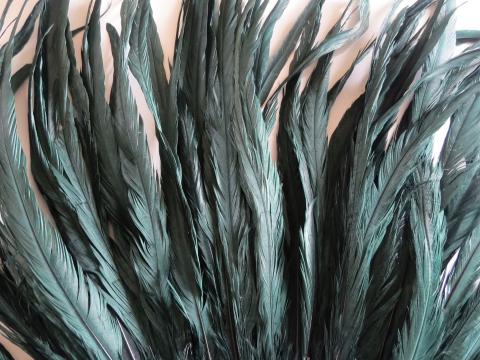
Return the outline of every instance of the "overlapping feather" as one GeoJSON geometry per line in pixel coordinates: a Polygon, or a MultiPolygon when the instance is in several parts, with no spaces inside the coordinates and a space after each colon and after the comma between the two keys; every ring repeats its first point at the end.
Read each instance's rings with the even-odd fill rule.
{"type": "MultiPolygon", "coordinates": [[[[369,1],[352,0],[322,40],[317,40],[325,1],[310,1],[276,52],[270,55],[273,32],[289,1],[280,0],[270,9],[266,0],[184,1],[180,15],[174,54],[169,70],[148,0],[123,0],[120,32],[107,24],[115,67],[111,95],[106,101],[101,45],[101,1],[93,1],[84,27],[70,31],[67,0],[39,2],[17,34],[15,21],[10,39],[0,50],[0,331],[37,359],[236,359],[273,358],[378,359],[477,359],[480,349],[478,278],[480,260],[478,222],[478,79],[480,49],[474,32],[457,33],[457,42],[475,42],[453,58],[454,1],[418,0],[409,6],[392,9],[379,36],[362,50],[347,72],[330,87],[330,68],[335,52],[359,37],[368,25],[369,1]],[[356,66],[369,53],[373,59],[365,91],[352,105],[331,137],[327,139],[328,114],[356,66]],[[17,135],[14,92],[29,77],[29,120],[32,174],[49,211],[44,213],[29,183],[26,161],[17,135]],[[130,72],[136,79],[154,120],[160,154],[150,154],[144,127],[130,84],[130,72]],[[11,75],[11,61],[32,35],[36,18],[40,17],[34,61],[11,75]],[[447,122],[450,127],[437,165],[433,158],[432,145],[435,132],[447,122]],[[279,111],[278,161],[272,159],[268,145],[279,111]],[[81,68],[78,72],[72,37],[83,31],[81,68]],[[161,166],[159,177],[151,157],[159,155],[161,166]],[[289,74],[273,87],[286,64],[289,74]]],[[[12,3],[8,0],[0,18],[1,32],[12,3]]],[[[11,358],[0,346],[0,357],[11,358]]]]}

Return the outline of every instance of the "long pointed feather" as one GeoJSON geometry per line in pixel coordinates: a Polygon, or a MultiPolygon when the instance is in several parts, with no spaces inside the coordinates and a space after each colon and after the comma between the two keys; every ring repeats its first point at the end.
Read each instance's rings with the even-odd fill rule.
{"type": "Polygon", "coordinates": [[[38,291],[38,296],[47,301],[48,306],[58,320],[63,322],[87,347],[98,358],[116,359],[120,352],[120,344],[118,340],[118,331],[113,324],[113,320],[106,309],[104,299],[96,286],[82,275],[82,271],[66,250],[59,235],[45,219],[38,206],[28,182],[25,170],[25,160],[16,131],[14,99],[9,80],[12,49],[9,44],[1,70],[1,118],[0,145],[2,149],[0,158],[1,178],[3,190],[1,194],[2,216],[6,222],[3,226],[7,226],[8,230],[17,239],[11,246],[23,252],[27,261],[30,285],[38,291]]]}

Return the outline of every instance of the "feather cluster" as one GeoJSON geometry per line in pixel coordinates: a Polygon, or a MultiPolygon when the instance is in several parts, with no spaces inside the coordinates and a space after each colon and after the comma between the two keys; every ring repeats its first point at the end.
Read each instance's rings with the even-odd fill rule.
{"type": "MultiPolygon", "coordinates": [[[[23,25],[17,19],[12,25],[12,34],[0,49],[0,332],[36,359],[336,359],[480,359],[480,142],[480,35],[472,31],[455,32],[453,20],[456,5],[450,0],[416,0],[411,5],[393,8],[378,36],[360,53],[347,72],[331,85],[330,72],[334,53],[358,39],[369,25],[369,1],[353,0],[323,38],[318,40],[324,0],[311,0],[275,53],[270,48],[275,26],[289,0],[278,0],[271,10],[267,0],[184,0],[178,25],[174,57],[167,69],[149,0],[123,0],[120,31],[107,24],[114,66],[112,90],[107,96],[101,46],[101,0],[92,1],[85,27],[70,29],[67,0],[39,1],[23,25]],[[372,58],[366,89],[352,104],[329,139],[326,132],[331,109],[357,64],[368,56],[372,58]],[[28,164],[18,137],[14,93],[28,80],[28,122],[30,153],[28,164]],[[159,154],[150,154],[144,125],[131,87],[133,74],[155,123],[159,154]],[[12,74],[11,61],[33,34],[37,22],[36,51],[31,63],[12,74]],[[444,124],[449,129],[439,156],[433,151],[434,136],[444,124]],[[278,160],[273,160],[268,142],[277,123],[278,160]],[[72,38],[83,35],[81,57],[76,56],[72,38]],[[160,172],[154,168],[152,158],[160,156],[160,172]],[[278,84],[280,72],[288,67],[288,76],[278,84]],[[455,43],[468,44],[454,56],[455,43]]],[[[11,0],[0,15],[0,29],[4,31],[11,0]]],[[[0,346],[0,359],[12,358],[0,346]]]]}

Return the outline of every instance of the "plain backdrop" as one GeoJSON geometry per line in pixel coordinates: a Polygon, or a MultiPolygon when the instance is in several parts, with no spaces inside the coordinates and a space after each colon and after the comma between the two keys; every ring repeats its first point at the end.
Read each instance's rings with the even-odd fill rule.
{"type": "MultiPolygon", "coordinates": [[[[366,43],[375,36],[391,6],[396,0],[370,0],[371,9],[369,30],[359,39],[348,47],[336,52],[333,62],[330,82],[332,83],[341,76],[351,63],[358,51],[364,47],[366,43]]],[[[181,0],[151,0],[154,15],[162,45],[166,56],[166,62],[172,58],[177,20],[179,15],[181,0]]],[[[329,122],[329,134],[335,128],[344,112],[353,101],[363,90],[368,75],[370,59],[367,57],[355,70],[353,74],[332,110],[329,122]]],[[[480,29],[480,0],[458,0],[458,9],[456,14],[455,25],[457,29],[480,29]]],[[[282,38],[289,30],[308,0],[290,0],[288,7],[276,27],[274,33],[272,52],[277,49],[282,38]]],[[[24,150],[28,157],[29,149],[27,130],[27,91],[25,83],[16,95],[16,106],[18,122],[18,130],[20,134],[24,150]]],[[[345,7],[347,0],[326,0],[319,38],[322,38],[331,25],[335,22],[345,7]]],[[[72,29],[82,26],[85,21],[90,0],[71,0],[69,15],[72,29]]],[[[103,0],[102,12],[106,11],[102,19],[103,24],[110,23],[120,29],[120,11],[122,0],[103,0]]],[[[136,96],[139,103],[139,110],[146,124],[150,149],[152,154],[159,153],[153,129],[153,121],[146,107],[144,99],[140,96],[136,96]]],[[[103,26],[102,44],[106,74],[107,90],[111,81],[113,66],[107,34],[103,26]]],[[[17,69],[27,62],[31,62],[35,45],[35,35],[26,47],[13,61],[13,70],[17,69]]],[[[30,359],[27,355],[0,336],[0,341],[18,360],[30,359]]],[[[23,0],[15,0],[8,14],[6,24],[14,18],[23,4],[23,0]]],[[[22,17],[24,19],[37,0],[27,0],[27,10],[22,17]]],[[[78,55],[81,40],[81,36],[76,36],[75,43],[78,55]]],[[[138,95],[138,85],[132,80],[133,91],[138,95]]],[[[0,0],[0,13],[4,7],[7,0],[0,0]]],[[[0,40],[0,44],[4,43],[8,35],[8,30],[0,40]]],[[[442,132],[438,135],[437,147],[441,146],[442,132]]],[[[273,152],[275,157],[274,141],[275,133],[271,138],[273,152]]],[[[270,2],[269,6],[273,7],[277,0],[265,0],[270,2]]],[[[401,3],[406,5],[414,1],[406,0],[401,3]]],[[[158,167],[158,158],[154,158],[155,163],[158,167]]],[[[286,75],[284,71],[280,78],[286,75]]]]}

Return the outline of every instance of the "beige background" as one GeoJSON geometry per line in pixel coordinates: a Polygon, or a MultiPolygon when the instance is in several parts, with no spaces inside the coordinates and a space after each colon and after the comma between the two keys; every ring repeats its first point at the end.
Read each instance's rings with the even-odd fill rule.
{"type": "MultiPolygon", "coordinates": [[[[396,0],[371,0],[371,10],[370,27],[366,34],[349,47],[338,52],[333,63],[331,82],[335,81],[349,65],[357,53],[377,32],[390,7],[396,0]]],[[[175,31],[181,2],[180,0],[151,0],[154,15],[158,28],[161,41],[167,55],[171,59],[173,51],[175,31]]],[[[330,120],[329,133],[334,129],[345,110],[362,91],[368,75],[369,59],[367,58],[357,67],[332,111],[330,120]]],[[[480,0],[458,0],[459,8],[457,12],[456,29],[480,29],[480,0]]],[[[272,51],[276,49],[282,38],[288,31],[308,0],[290,0],[290,4],[275,29],[272,51]]],[[[18,119],[18,127],[26,154],[29,151],[26,121],[27,103],[26,88],[25,84],[18,93],[16,98],[18,119]]],[[[326,0],[323,20],[319,37],[322,37],[331,25],[338,18],[348,0],[326,0]]],[[[71,0],[70,17],[72,30],[82,25],[85,21],[89,0],[71,0]]],[[[109,8],[102,20],[103,23],[111,23],[118,27],[120,23],[119,14],[122,0],[104,0],[103,9],[109,8]]],[[[148,125],[149,143],[153,154],[157,153],[157,146],[154,136],[152,120],[144,102],[139,96],[140,110],[148,125]]],[[[27,62],[31,61],[35,44],[32,39],[27,46],[14,60],[14,69],[18,68],[27,62]]],[[[105,64],[107,84],[111,81],[113,66],[109,51],[108,37],[104,31],[103,38],[104,60],[105,64]]],[[[16,359],[28,359],[30,358],[0,336],[0,340],[14,355],[16,359]]],[[[24,0],[14,0],[14,4],[8,15],[6,23],[15,17],[24,0]]],[[[37,0],[28,0],[27,10],[32,8],[37,0]]],[[[4,8],[6,0],[0,0],[0,11],[4,8]]],[[[442,133],[438,137],[437,145],[441,146],[442,133]]],[[[80,44],[81,36],[76,39],[77,51],[80,44]]],[[[0,40],[0,44],[4,42],[8,32],[0,40]]],[[[272,2],[269,6],[275,5],[275,0],[264,0],[272,2]]],[[[413,2],[410,0],[401,2],[407,4],[413,2]]],[[[28,10],[22,17],[26,17],[28,10]]]]}

